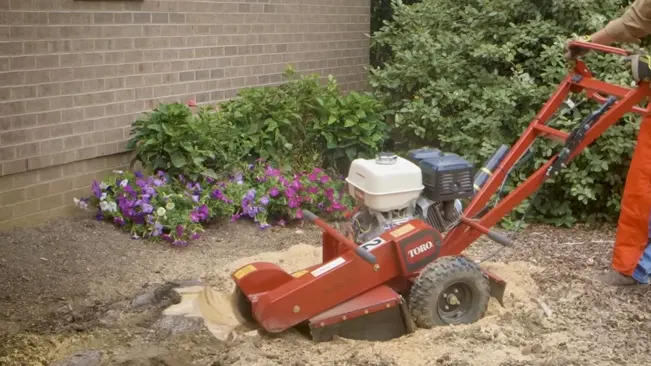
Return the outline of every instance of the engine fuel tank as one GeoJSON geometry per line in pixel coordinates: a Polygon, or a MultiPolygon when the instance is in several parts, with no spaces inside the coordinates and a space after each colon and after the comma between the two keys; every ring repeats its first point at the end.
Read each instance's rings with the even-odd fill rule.
{"type": "Polygon", "coordinates": [[[357,159],[352,162],[346,180],[348,184],[350,194],[367,207],[371,209],[384,212],[404,208],[409,202],[417,199],[424,188],[422,181],[422,172],[418,166],[408,160],[391,153],[381,153],[374,159],[357,159]]]}

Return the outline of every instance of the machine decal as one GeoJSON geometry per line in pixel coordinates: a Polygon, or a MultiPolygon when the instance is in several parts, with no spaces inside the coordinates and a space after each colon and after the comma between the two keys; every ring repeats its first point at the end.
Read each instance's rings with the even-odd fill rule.
{"type": "Polygon", "coordinates": [[[345,260],[341,257],[339,257],[335,259],[316,269],[311,272],[311,273],[314,277],[318,277],[330,271],[344,263],[345,263],[345,260]]]}
{"type": "Polygon", "coordinates": [[[428,251],[433,249],[434,247],[434,243],[430,240],[425,243],[420,245],[415,248],[411,249],[407,252],[410,259],[415,257],[428,251]]]}
{"type": "Polygon", "coordinates": [[[442,245],[441,235],[436,230],[426,229],[426,230],[416,231],[414,234],[404,238],[399,241],[399,247],[401,248],[405,269],[409,274],[416,271],[438,258],[442,245]]]}
{"type": "Polygon", "coordinates": [[[241,279],[245,276],[257,270],[254,265],[248,265],[243,267],[236,271],[233,275],[236,279],[240,280],[241,279]]]}
{"type": "Polygon", "coordinates": [[[377,238],[372,239],[361,245],[360,246],[368,251],[372,251],[374,248],[386,242],[385,240],[380,237],[375,237],[377,238]]]}
{"type": "Polygon", "coordinates": [[[302,270],[300,271],[299,271],[292,273],[292,275],[294,278],[298,278],[308,273],[308,271],[306,270],[302,270]]]}
{"type": "Polygon", "coordinates": [[[415,227],[414,226],[410,224],[407,224],[395,230],[390,233],[393,237],[398,237],[408,233],[415,229],[415,227]]]}

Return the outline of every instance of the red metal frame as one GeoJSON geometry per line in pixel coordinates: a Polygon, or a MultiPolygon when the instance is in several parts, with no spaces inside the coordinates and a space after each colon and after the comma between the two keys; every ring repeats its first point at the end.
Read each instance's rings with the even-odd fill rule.
{"type": "MultiPolygon", "coordinates": [[[[576,60],[575,66],[564,79],[555,92],[539,112],[519,139],[513,146],[489,179],[463,212],[464,218],[472,218],[482,210],[497,191],[509,170],[524,154],[539,136],[563,142],[569,134],[545,125],[569,94],[585,92],[588,98],[603,104],[607,100],[604,95],[613,96],[619,99],[591,126],[583,140],[570,155],[570,161],[628,112],[632,112],[645,117],[651,113],[651,107],[640,107],[638,104],[651,94],[648,82],[639,83],[636,88],[626,88],[595,79],[582,60],[576,60]]],[[[445,236],[441,255],[454,255],[462,252],[474,242],[488,228],[496,224],[526,198],[533,194],[546,179],[546,173],[557,155],[553,155],[549,160],[494,207],[471,225],[463,221],[445,236]],[[478,230],[477,225],[483,228],[478,230]]],[[[575,42],[571,45],[623,56],[630,55],[626,50],[618,48],[583,42],[575,42]]]]}
{"type": "MultiPolygon", "coordinates": [[[[524,154],[539,136],[564,142],[570,134],[547,126],[547,122],[569,94],[585,92],[588,97],[601,103],[607,101],[603,94],[619,98],[590,128],[583,139],[570,156],[571,160],[625,114],[630,111],[648,117],[651,108],[637,105],[651,94],[648,83],[640,83],[635,90],[617,86],[595,79],[582,61],[576,61],[576,65],[534,119],[463,213],[462,222],[442,239],[438,232],[421,220],[412,220],[380,235],[379,240],[359,246],[310,213],[304,212],[305,217],[323,229],[322,263],[290,275],[276,264],[257,262],[243,266],[232,274],[232,278],[252,304],[252,315],[268,332],[279,332],[301,323],[313,321],[312,326],[316,328],[375,311],[382,306],[395,306],[401,301],[398,294],[411,288],[410,280],[427,264],[439,257],[460,254],[482,234],[495,235],[488,230],[545,182],[547,170],[555,160],[555,155],[492,209],[476,221],[471,221],[486,205],[502,183],[508,171],[524,154]]],[[[620,55],[629,54],[622,49],[579,42],[574,45],[620,55]]],[[[487,274],[491,281],[491,290],[501,302],[505,282],[492,274],[487,274]]]]}

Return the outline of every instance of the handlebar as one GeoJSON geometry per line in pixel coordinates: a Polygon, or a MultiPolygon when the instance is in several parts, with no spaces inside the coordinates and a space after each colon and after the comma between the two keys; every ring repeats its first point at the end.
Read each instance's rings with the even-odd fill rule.
{"type": "Polygon", "coordinates": [[[319,227],[331,235],[341,243],[345,245],[350,249],[354,250],[357,255],[362,259],[370,264],[374,265],[377,264],[377,258],[372,254],[364,248],[357,245],[352,241],[337,231],[322,220],[316,215],[310,211],[306,210],[302,210],[304,219],[312,222],[319,227]]]}
{"type": "Polygon", "coordinates": [[[605,45],[590,42],[580,41],[572,41],[569,43],[569,47],[574,47],[594,50],[597,51],[614,54],[622,56],[628,56],[632,54],[632,53],[624,49],[605,45]]]}

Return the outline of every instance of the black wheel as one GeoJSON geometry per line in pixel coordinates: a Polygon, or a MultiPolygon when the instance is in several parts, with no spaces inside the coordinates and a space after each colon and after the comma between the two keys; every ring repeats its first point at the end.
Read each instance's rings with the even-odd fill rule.
{"type": "Polygon", "coordinates": [[[444,325],[467,324],[472,323],[480,319],[485,315],[490,298],[489,284],[479,266],[475,263],[462,257],[444,257],[424,267],[411,289],[409,301],[411,314],[417,326],[427,328],[444,325]]]}

